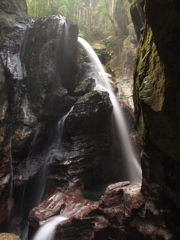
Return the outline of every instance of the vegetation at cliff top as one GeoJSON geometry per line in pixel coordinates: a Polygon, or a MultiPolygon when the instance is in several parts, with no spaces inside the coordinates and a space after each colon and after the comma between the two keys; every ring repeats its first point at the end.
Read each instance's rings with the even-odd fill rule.
{"type": "Polygon", "coordinates": [[[115,29],[114,11],[115,5],[117,0],[26,0],[27,2],[29,15],[33,18],[37,18],[50,15],[57,14],[61,14],[61,15],[72,19],[76,21],[79,27],[79,35],[82,37],[98,39],[102,39],[105,34],[110,32],[112,33],[115,29]]]}

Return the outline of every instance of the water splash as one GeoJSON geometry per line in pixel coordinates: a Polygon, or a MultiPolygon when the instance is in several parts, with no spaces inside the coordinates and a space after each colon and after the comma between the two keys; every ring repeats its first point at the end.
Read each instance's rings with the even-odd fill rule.
{"type": "Polygon", "coordinates": [[[141,178],[142,174],[141,168],[136,158],[135,157],[128,133],[127,127],[125,121],[123,114],[119,105],[119,103],[112,89],[111,85],[109,81],[106,73],[99,59],[94,51],[90,45],[83,39],[79,37],[78,36],[78,41],[87,54],[91,62],[96,70],[96,73],[94,73],[96,81],[96,89],[99,90],[103,90],[108,92],[113,106],[113,112],[116,128],[120,137],[122,146],[123,153],[127,171],[126,175],[127,179],[124,179],[136,183],[141,183],[142,177],[141,178]]]}
{"type": "Polygon", "coordinates": [[[40,239],[47,240],[53,240],[56,232],[55,230],[56,230],[57,225],[61,224],[65,222],[69,219],[71,219],[78,215],[79,214],[87,208],[88,208],[89,203],[85,204],[82,202],[76,203],[78,202],[70,202],[70,204],[68,205],[66,205],[65,209],[62,210],[61,215],[55,216],[48,220],[45,224],[40,227],[35,235],[32,240],[42,240],[40,239]]]}
{"type": "Polygon", "coordinates": [[[53,240],[55,232],[55,229],[57,225],[67,220],[69,218],[62,216],[58,216],[51,218],[49,221],[39,228],[39,229],[35,235],[33,239],[34,240],[53,240]]]}

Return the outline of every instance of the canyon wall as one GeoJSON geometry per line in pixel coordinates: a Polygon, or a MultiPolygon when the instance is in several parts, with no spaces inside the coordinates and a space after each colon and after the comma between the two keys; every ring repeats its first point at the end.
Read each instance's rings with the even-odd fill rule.
{"type": "Polygon", "coordinates": [[[9,195],[10,189],[11,174],[12,170],[11,165],[12,160],[11,155],[11,141],[10,141],[12,133],[12,123],[14,120],[14,115],[16,102],[16,98],[14,93],[17,86],[18,79],[22,79],[23,72],[23,68],[20,61],[20,48],[22,40],[24,36],[25,29],[29,19],[27,15],[27,7],[25,1],[13,1],[1,1],[0,8],[0,44],[1,48],[0,53],[0,115],[0,164],[1,168],[0,179],[0,203],[1,207],[0,216],[0,223],[3,222],[7,215],[7,200],[9,195]]]}
{"type": "MultiPolygon", "coordinates": [[[[134,28],[130,13],[130,3],[126,0],[117,0],[115,5],[114,12],[114,33],[110,36],[103,40],[106,47],[107,55],[105,59],[106,61],[105,63],[107,71],[111,74],[112,78],[116,85],[118,92],[117,96],[119,97],[121,104],[128,108],[132,110],[134,109],[132,93],[133,85],[133,70],[134,62],[136,54],[137,42],[137,37],[134,28]]],[[[103,58],[102,61],[103,63],[103,58]]]]}
{"type": "Polygon", "coordinates": [[[143,173],[142,192],[146,198],[146,204],[144,210],[143,221],[139,228],[143,231],[143,225],[145,225],[144,218],[148,221],[154,219],[154,224],[152,221],[151,239],[158,239],[162,228],[164,229],[164,239],[179,239],[180,235],[180,191],[178,186],[180,181],[180,150],[179,146],[180,140],[180,120],[179,116],[180,112],[180,86],[179,82],[180,78],[180,43],[180,4],[178,0],[170,1],[166,0],[162,1],[148,0],[144,1],[133,1],[131,9],[132,18],[137,32],[140,36],[135,64],[134,77],[134,93],[135,115],[135,121],[143,150],[141,162],[143,173]]]}

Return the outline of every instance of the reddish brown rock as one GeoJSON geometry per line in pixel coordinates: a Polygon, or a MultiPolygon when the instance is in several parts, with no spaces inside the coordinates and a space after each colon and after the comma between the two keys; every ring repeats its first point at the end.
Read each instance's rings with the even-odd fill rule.
{"type": "Polygon", "coordinates": [[[31,235],[37,229],[39,225],[43,224],[51,217],[55,215],[65,216],[69,219],[56,227],[56,236],[60,236],[64,239],[88,239],[88,240],[96,238],[96,237],[101,240],[105,233],[106,237],[103,239],[109,239],[108,236],[124,236],[123,240],[128,234],[128,225],[133,228],[133,224],[134,212],[141,209],[145,203],[142,195],[140,191],[140,186],[129,182],[121,182],[108,186],[100,200],[100,201],[95,202],[82,198],[79,193],[62,193],[57,190],[54,194],[47,197],[38,207],[33,209],[30,213],[30,231],[31,235]]]}

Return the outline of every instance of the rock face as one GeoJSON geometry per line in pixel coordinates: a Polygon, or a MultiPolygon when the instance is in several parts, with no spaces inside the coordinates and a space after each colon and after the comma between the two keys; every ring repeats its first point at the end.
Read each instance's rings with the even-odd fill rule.
{"type": "MultiPolygon", "coordinates": [[[[68,111],[73,104],[75,100],[69,96],[68,89],[64,87],[64,82],[69,82],[75,80],[61,72],[61,62],[58,58],[64,57],[65,53],[63,47],[66,21],[64,17],[58,16],[52,16],[50,17],[41,18],[32,23],[27,30],[24,42],[22,60],[25,66],[26,71],[26,75],[21,82],[21,87],[19,91],[19,96],[18,109],[16,117],[17,118],[15,130],[13,137],[13,152],[16,157],[23,155],[17,167],[16,172],[14,177],[16,185],[20,185],[19,180],[21,177],[21,185],[32,176],[36,174],[38,168],[42,166],[45,154],[43,148],[45,144],[47,148],[50,131],[52,132],[53,124],[68,111]],[[37,33],[41,28],[41,34],[37,33]],[[35,160],[35,166],[33,163],[35,160]]],[[[71,32],[74,43],[71,43],[72,47],[69,57],[73,63],[74,69],[72,67],[72,72],[75,77],[75,60],[77,44],[77,28],[74,24],[74,31],[71,32]]],[[[62,64],[67,68],[66,61],[62,64]]],[[[71,68],[72,63],[68,65],[71,68]]],[[[68,40],[66,44],[70,44],[68,40]]]]}
{"type": "Polygon", "coordinates": [[[53,16],[39,19],[36,21],[31,20],[27,15],[27,7],[25,1],[4,1],[1,1],[0,12],[1,10],[0,23],[1,27],[0,46],[0,89],[1,93],[0,104],[0,145],[1,157],[0,161],[1,165],[0,176],[0,203],[2,207],[0,214],[0,224],[6,219],[9,206],[7,199],[12,197],[11,194],[13,190],[12,181],[13,176],[16,187],[22,185],[35,175],[44,162],[43,156],[44,152],[43,148],[48,144],[50,133],[52,130],[51,124],[55,122],[67,112],[75,102],[74,98],[70,96],[70,92],[74,89],[75,83],[75,77],[77,69],[76,65],[77,39],[77,27],[75,23],[60,16],[53,16]],[[61,105],[59,113],[55,111],[57,104],[61,105]],[[67,39],[65,44],[65,35],[67,39]]]}
{"type": "Polygon", "coordinates": [[[1,47],[0,56],[0,93],[1,97],[0,100],[0,163],[1,167],[0,174],[0,203],[1,207],[0,220],[0,224],[4,220],[7,214],[7,198],[9,194],[10,186],[9,184],[11,176],[10,172],[12,170],[10,166],[11,158],[11,143],[10,139],[12,134],[12,123],[14,120],[14,115],[15,107],[16,103],[15,88],[17,88],[17,80],[22,78],[23,72],[23,68],[21,64],[20,57],[20,50],[22,39],[24,35],[26,25],[28,21],[28,16],[26,15],[27,9],[25,1],[21,0],[17,2],[15,1],[1,1],[0,14],[0,26],[1,30],[0,37],[0,43],[1,47]]]}
{"type": "MultiPolygon", "coordinates": [[[[139,20],[134,22],[138,32],[142,32],[139,43],[135,66],[134,79],[134,95],[136,124],[140,138],[144,151],[142,157],[143,180],[142,187],[142,191],[146,198],[146,204],[144,209],[146,222],[143,223],[148,225],[149,214],[152,215],[157,226],[155,231],[155,227],[151,222],[150,239],[159,239],[160,235],[162,239],[180,239],[180,191],[178,185],[180,181],[180,151],[179,147],[180,139],[179,123],[180,125],[179,112],[180,101],[179,97],[180,89],[179,81],[180,77],[180,63],[179,59],[180,45],[179,23],[180,19],[180,5],[178,1],[146,1],[135,1],[132,7],[132,13],[133,19],[144,19],[143,24],[143,28],[139,29],[139,20]]],[[[144,232],[143,228],[139,226],[139,231],[144,232]]]]}

